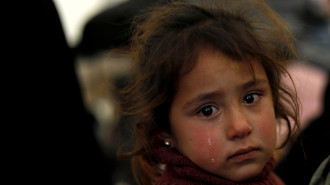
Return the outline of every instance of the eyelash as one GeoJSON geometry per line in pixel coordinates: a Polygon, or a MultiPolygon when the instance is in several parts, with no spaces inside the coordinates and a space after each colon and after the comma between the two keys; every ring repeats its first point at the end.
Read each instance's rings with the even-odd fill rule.
{"type": "Polygon", "coordinates": [[[214,115],[216,110],[216,112],[220,110],[216,107],[212,105],[204,105],[206,106],[202,106],[199,110],[198,108],[197,114],[200,116],[205,117],[210,117],[214,115]],[[212,111],[210,115],[204,115],[202,111],[206,109],[207,108],[211,108],[212,111]]]}
{"type": "Polygon", "coordinates": [[[258,92],[252,92],[250,93],[249,93],[243,97],[243,102],[247,104],[250,104],[256,103],[261,99],[262,95],[262,93],[258,92]],[[250,96],[252,96],[254,98],[253,101],[254,102],[248,103],[247,100],[248,99],[244,99],[250,96]],[[255,97],[254,97],[256,94],[258,99],[256,100],[255,101],[255,97]]]}

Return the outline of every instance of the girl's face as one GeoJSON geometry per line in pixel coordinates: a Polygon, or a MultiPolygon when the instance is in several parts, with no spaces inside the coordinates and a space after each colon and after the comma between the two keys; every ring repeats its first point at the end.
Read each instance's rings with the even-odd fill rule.
{"type": "Polygon", "coordinates": [[[202,52],[192,71],[180,78],[177,92],[171,106],[169,115],[172,132],[173,134],[172,139],[176,148],[193,162],[203,169],[212,173],[234,181],[242,181],[254,177],[260,173],[272,155],[276,144],[276,121],[275,117],[271,91],[265,71],[260,62],[253,60],[249,62],[234,61],[223,54],[219,52],[202,52]],[[251,72],[251,64],[255,74],[255,79],[251,72]]]}

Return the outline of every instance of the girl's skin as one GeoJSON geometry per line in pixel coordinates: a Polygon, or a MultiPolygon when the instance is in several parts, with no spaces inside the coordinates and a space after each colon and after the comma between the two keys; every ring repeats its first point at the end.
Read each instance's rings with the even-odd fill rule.
{"type": "Polygon", "coordinates": [[[249,61],[236,61],[219,52],[211,50],[206,50],[200,54],[196,64],[192,70],[187,74],[183,75],[179,80],[176,93],[170,109],[169,115],[172,135],[168,139],[172,142],[172,146],[176,148],[193,162],[205,170],[212,173],[234,181],[243,181],[258,175],[262,170],[273,154],[276,147],[276,121],[271,91],[265,71],[260,62],[253,59],[249,61]],[[255,77],[254,79],[251,69],[252,65],[255,77]]]}

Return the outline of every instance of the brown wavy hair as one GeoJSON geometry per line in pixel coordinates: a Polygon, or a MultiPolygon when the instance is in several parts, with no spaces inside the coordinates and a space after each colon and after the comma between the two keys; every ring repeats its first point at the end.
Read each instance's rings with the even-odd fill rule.
{"type": "Polygon", "coordinates": [[[286,68],[289,63],[297,58],[294,46],[295,40],[284,21],[261,0],[227,0],[217,1],[202,0],[191,3],[174,1],[147,9],[135,18],[133,24],[134,32],[131,45],[131,54],[133,58],[133,68],[130,82],[126,89],[122,91],[121,115],[134,115],[133,128],[134,148],[127,152],[119,151],[119,156],[131,158],[133,172],[138,184],[152,185],[162,172],[158,162],[154,159],[151,149],[152,134],[159,129],[169,130],[168,112],[176,90],[176,85],[180,76],[189,72],[194,66],[200,52],[208,48],[221,52],[234,59],[242,62],[251,57],[260,60],[267,74],[273,97],[275,114],[277,119],[281,119],[288,127],[288,135],[282,146],[286,145],[299,125],[299,104],[295,88],[291,89],[282,80],[282,76],[290,76],[286,68]]]}

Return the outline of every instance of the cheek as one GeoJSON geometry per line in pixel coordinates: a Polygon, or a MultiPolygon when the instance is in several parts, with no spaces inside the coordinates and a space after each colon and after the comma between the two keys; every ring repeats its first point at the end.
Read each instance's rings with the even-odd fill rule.
{"type": "Polygon", "coordinates": [[[270,112],[264,112],[263,114],[259,114],[264,116],[260,116],[258,122],[259,123],[257,128],[260,135],[264,140],[266,142],[271,146],[275,145],[276,143],[277,134],[276,121],[275,117],[273,113],[269,111],[270,112]]]}
{"type": "Polygon", "coordinates": [[[201,127],[197,127],[192,125],[188,128],[185,128],[185,131],[181,130],[180,133],[177,138],[177,141],[181,148],[190,148],[190,150],[194,150],[198,151],[198,148],[203,148],[206,146],[209,135],[208,132],[210,131],[206,128],[201,127]]]}
{"type": "Polygon", "coordinates": [[[179,135],[176,136],[177,149],[191,160],[198,164],[199,163],[205,162],[205,160],[210,160],[210,148],[214,147],[214,143],[212,143],[216,139],[211,136],[212,135],[213,135],[211,130],[207,127],[202,125],[200,126],[195,126],[199,124],[190,124],[189,128],[185,127],[185,131],[181,130],[179,135]],[[209,141],[210,142],[211,142],[211,147],[210,145],[209,141]]]}

